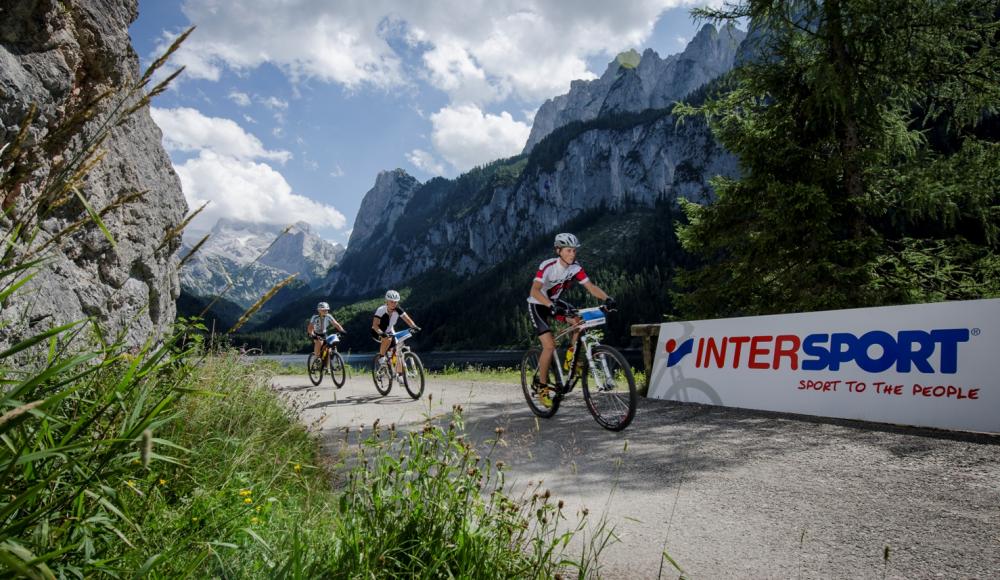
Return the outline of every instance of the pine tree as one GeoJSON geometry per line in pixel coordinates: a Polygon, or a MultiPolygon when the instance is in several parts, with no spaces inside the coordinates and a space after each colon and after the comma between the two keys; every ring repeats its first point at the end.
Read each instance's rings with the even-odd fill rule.
{"type": "Polygon", "coordinates": [[[750,19],[752,25],[742,62],[703,105],[676,107],[681,116],[705,115],[721,143],[740,158],[742,178],[714,180],[717,200],[708,206],[684,205],[690,224],[678,227],[682,245],[703,262],[680,273],[678,303],[688,316],[701,317],[799,311],[1000,295],[1000,264],[996,256],[1000,218],[1000,149],[996,111],[1000,101],[1000,0],[815,0],[750,2],[696,11],[701,17],[719,21],[750,19]]]}

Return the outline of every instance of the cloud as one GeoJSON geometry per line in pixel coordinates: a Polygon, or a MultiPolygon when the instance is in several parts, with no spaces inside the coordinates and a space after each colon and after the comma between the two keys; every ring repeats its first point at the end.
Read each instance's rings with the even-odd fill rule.
{"type": "Polygon", "coordinates": [[[608,2],[604,0],[520,0],[516,3],[489,0],[443,0],[435,2],[401,2],[390,0],[331,3],[325,0],[294,0],[278,3],[267,0],[247,0],[237,3],[185,0],[182,9],[190,21],[199,25],[174,60],[189,66],[188,77],[217,80],[223,67],[242,72],[268,63],[277,67],[293,80],[313,79],[340,84],[352,90],[367,85],[385,89],[413,82],[403,62],[413,50],[420,55],[420,76],[452,97],[452,102],[482,104],[512,95],[533,104],[567,90],[571,80],[594,77],[586,67],[587,58],[606,54],[609,58],[623,49],[640,46],[649,37],[660,14],[671,7],[697,3],[691,0],[636,0],[628,2],[608,2]]]}
{"type": "Polygon", "coordinates": [[[234,90],[229,93],[228,98],[238,105],[244,107],[250,105],[251,101],[250,97],[245,93],[239,92],[234,90]]]}
{"type": "Polygon", "coordinates": [[[415,149],[405,155],[407,160],[415,167],[429,174],[436,175],[442,175],[445,171],[444,166],[436,160],[433,154],[420,149],[415,149]]]}
{"type": "Polygon", "coordinates": [[[222,217],[243,220],[258,223],[285,224],[304,221],[314,226],[342,228],[346,225],[346,217],[333,207],[321,204],[304,196],[293,193],[291,187],[281,174],[265,163],[237,159],[203,149],[198,156],[174,167],[180,179],[185,196],[190,207],[198,207],[207,200],[211,202],[205,210],[195,218],[190,227],[192,232],[204,231],[211,228],[222,217]]]}
{"type": "Polygon", "coordinates": [[[206,201],[210,202],[207,208],[198,215],[186,231],[192,235],[204,233],[223,217],[260,223],[283,224],[304,221],[318,227],[344,228],[346,217],[334,207],[322,204],[294,192],[282,174],[265,161],[285,162],[292,156],[288,151],[267,151],[259,140],[229,119],[209,117],[194,109],[187,108],[167,109],[151,108],[153,119],[162,128],[164,145],[171,152],[198,153],[181,163],[174,162],[174,168],[181,181],[183,191],[190,207],[199,207],[206,201]]]}
{"type": "Polygon", "coordinates": [[[345,175],[344,171],[339,164],[335,164],[333,170],[330,171],[329,175],[332,177],[337,178],[341,177],[345,175]]]}
{"type": "Polygon", "coordinates": [[[518,154],[525,144],[530,133],[530,125],[514,120],[509,113],[503,112],[498,115],[485,113],[475,105],[460,105],[456,107],[445,107],[430,116],[433,126],[432,141],[436,149],[447,162],[461,172],[476,166],[501,158],[518,154]]]}
{"type": "Polygon", "coordinates": [[[270,109],[283,111],[287,109],[289,105],[287,101],[278,98],[273,96],[265,98],[259,98],[259,101],[265,106],[270,109]]]}
{"type": "Polygon", "coordinates": [[[241,160],[262,159],[285,163],[292,156],[290,152],[281,150],[274,151],[266,150],[258,138],[242,129],[237,123],[229,119],[206,116],[192,108],[163,109],[153,107],[150,114],[163,131],[164,147],[171,151],[192,152],[208,150],[241,160]]]}

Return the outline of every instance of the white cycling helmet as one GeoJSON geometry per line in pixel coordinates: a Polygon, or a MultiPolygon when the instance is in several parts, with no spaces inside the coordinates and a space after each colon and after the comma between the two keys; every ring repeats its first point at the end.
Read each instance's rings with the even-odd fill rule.
{"type": "Polygon", "coordinates": [[[576,236],[570,233],[560,233],[555,236],[554,244],[555,248],[576,248],[580,246],[579,242],[576,236]]]}
{"type": "Polygon", "coordinates": [[[320,302],[317,306],[317,310],[330,310],[329,306],[327,302],[320,302]]]}
{"type": "Polygon", "coordinates": [[[392,301],[396,302],[400,301],[400,295],[397,291],[393,290],[388,290],[385,295],[385,299],[388,301],[392,301]]]}

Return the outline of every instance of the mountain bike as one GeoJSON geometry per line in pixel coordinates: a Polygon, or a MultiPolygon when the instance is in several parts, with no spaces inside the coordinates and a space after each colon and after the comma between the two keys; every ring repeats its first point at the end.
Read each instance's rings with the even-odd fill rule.
{"type": "Polygon", "coordinates": [[[577,382],[581,382],[584,397],[587,407],[599,425],[609,430],[618,431],[625,429],[635,417],[637,406],[637,391],[631,368],[622,354],[612,347],[600,344],[600,333],[591,330],[606,323],[607,308],[603,306],[570,311],[565,317],[577,320],[555,337],[556,342],[568,334],[579,331],[572,359],[566,368],[562,365],[558,347],[553,354],[546,389],[539,389],[537,379],[538,365],[541,354],[541,348],[530,349],[525,355],[521,364],[521,379],[524,395],[532,412],[541,418],[549,418],[555,415],[563,398],[575,388],[577,382]]]}
{"type": "Polygon", "coordinates": [[[342,387],[346,380],[346,364],[337,349],[337,344],[340,340],[338,333],[331,333],[323,337],[319,358],[310,352],[307,361],[307,370],[310,380],[314,386],[318,386],[322,380],[323,374],[328,371],[334,384],[338,389],[342,387]]]}
{"type": "Polygon", "coordinates": [[[377,391],[384,396],[388,395],[391,390],[394,381],[400,380],[412,399],[419,399],[423,392],[425,384],[424,375],[424,370],[421,360],[405,343],[416,331],[412,329],[407,329],[399,332],[392,333],[393,341],[386,353],[386,362],[380,362],[378,353],[374,356],[372,371],[372,376],[377,391]],[[396,372],[401,359],[403,368],[403,373],[396,372]]]}

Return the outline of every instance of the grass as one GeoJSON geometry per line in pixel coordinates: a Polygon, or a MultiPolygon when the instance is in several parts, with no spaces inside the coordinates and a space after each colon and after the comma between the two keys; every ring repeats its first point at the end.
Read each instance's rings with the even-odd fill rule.
{"type": "Polygon", "coordinates": [[[454,365],[450,365],[441,370],[430,373],[434,376],[450,379],[492,382],[520,382],[520,369],[507,367],[499,368],[490,368],[481,366],[469,365],[461,367],[454,365]]]}
{"type": "Polygon", "coordinates": [[[247,577],[551,577],[561,570],[584,576],[595,570],[598,550],[591,548],[572,559],[564,553],[573,535],[586,527],[585,515],[568,528],[561,504],[540,489],[510,498],[505,489],[502,463],[490,460],[495,440],[481,454],[462,434],[461,408],[454,409],[446,426],[429,423],[420,431],[406,434],[376,425],[366,439],[357,438],[337,462],[321,454],[317,438],[298,422],[296,414],[270,387],[270,374],[260,367],[242,362],[236,352],[202,359],[196,367],[164,355],[139,389],[117,388],[159,350],[115,358],[73,391],[61,413],[50,407],[42,416],[33,408],[12,430],[3,425],[7,442],[21,451],[4,450],[0,467],[7,471],[0,508],[7,516],[0,546],[0,560],[7,571],[38,578],[94,575],[172,577],[186,576],[247,577]],[[44,423],[70,428],[81,420],[96,427],[96,433],[77,432],[84,450],[96,445],[97,436],[125,428],[129,431],[99,457],[82,454],[78,460],[45,451],[47,441],[64,440],[66,434],[44,423]],[[83,401],[125,400],[118,409],[155,419],[130,422],[127,412],[93,417],[83,401]],[[39,494],[37,484],[51,482],[50,471],[62,483],[39,494]],[[101,474],[91,479],[84,472],[71,484],[74,470],[101,474]],[[20,528],[10,524],[27,521],[31,524],[20,528]]]}

